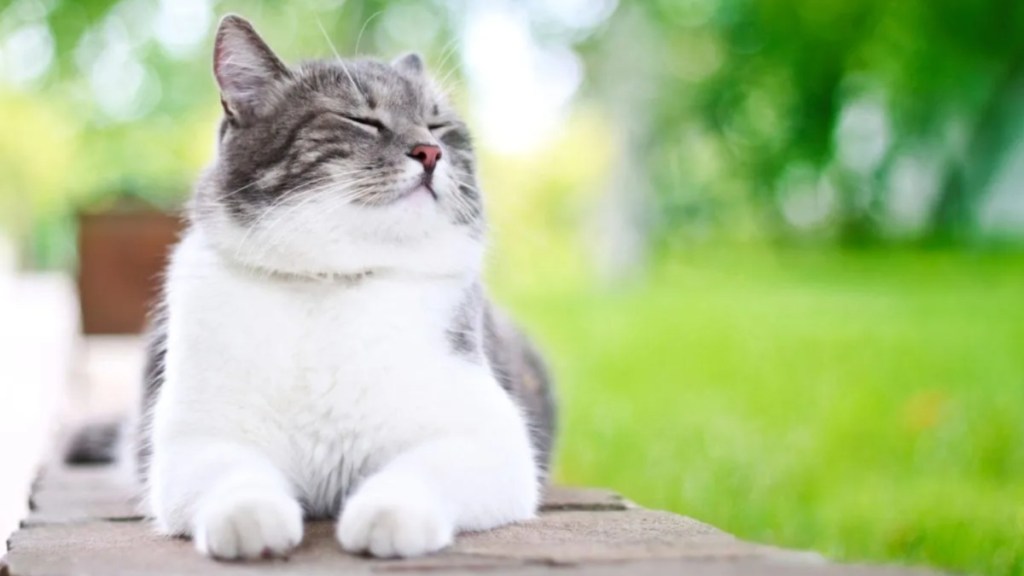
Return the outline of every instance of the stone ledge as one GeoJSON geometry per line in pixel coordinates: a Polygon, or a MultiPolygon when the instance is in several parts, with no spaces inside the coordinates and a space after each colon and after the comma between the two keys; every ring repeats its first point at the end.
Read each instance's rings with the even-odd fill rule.
{"type": "Polygon", "coordinates": [[[68,574],[126,575],[139,574],[206,576],[225,574],[372,574],[405,573],[456,574],[483,572],[496,575],[587,574],[603,575],[662,574],[718,575],[801,574],[829,576],[926,574],[916,570],[833,565],[813,554],[791,552],[741,541],[711,526],[672,513],[642,509],[607,490],[556,487],[549,490],[539,519],[491,531],[461,535],[450,549],[430,557],[407,560],[376,560],[344,554],[335,541],[331,522],[309,522],[303,543],[289,559],[256,563],[219,563],[200,557],[186,540],[161,538],[153,532],[132,506],[130,486],[118,481],[113,471],[105,468],[55,469],[40,479],[33,495],[34,510],[10,540],[6,567],[0,566],[0,576],[34,576],[68,574]]]}

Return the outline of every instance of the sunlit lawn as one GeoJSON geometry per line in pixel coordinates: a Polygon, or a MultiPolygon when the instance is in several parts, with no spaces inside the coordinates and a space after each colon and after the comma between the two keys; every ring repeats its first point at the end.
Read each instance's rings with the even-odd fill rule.
{"type": "Polygon", "coordinates": [[[682,257],[654,269],[650,280],[618,291],[561,286],[508,294],[506,298],[549,350],[560,381],[564,423],[558,475],[563,482],[612,486],[640,504],[682,512],[749,539],[820,551],[835,559],[921,563],[978,573],[1009,574],[1024,572],[1024,257],[897,253],[735,255],[723,252],[682,257]]]}

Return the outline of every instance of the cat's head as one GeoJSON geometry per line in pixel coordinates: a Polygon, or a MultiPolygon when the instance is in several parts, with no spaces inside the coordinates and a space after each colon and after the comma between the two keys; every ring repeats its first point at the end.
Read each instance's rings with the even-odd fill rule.
{"type": "Polygon", "coordinates": [[[458,273],[479,267],[484,227],[482,203],[475,177],[474,158],[467,128],[426,73],[422,58],[412,53],[389,63],[371,59],[310,61],[293,68],[283,64],[245,19],[228,15],[221,21],[215,40],[214,69],[224,111],[214,163],[201,179],[193,202],[192,219],[224,256],[266,271],[308,275],[349,274],[391,269],[443,274],[458,273]]]}

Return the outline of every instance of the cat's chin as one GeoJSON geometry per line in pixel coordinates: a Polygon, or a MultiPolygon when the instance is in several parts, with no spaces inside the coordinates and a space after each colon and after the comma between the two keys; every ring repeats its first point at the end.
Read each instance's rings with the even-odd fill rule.
{"type": "Polygon", "coordinates": [[[396,192],[392,199],[386,204],[362,207],[366,212],[365,216],[386,225],[386,219],[393,219],[393,226],[394,234],[399,235],[411,234],[422,235],[430,231],[420,228],[425,222],[425,218],[441,217],[437,193],[434,189],[423,184],[419,184],[396,192]]]}
{"type": "Polygon", "coordinates": [[[400,201],[378,206],[343,205],[332,202],[328,196],[295,208],[283,207],[281,212],[256,221],[256,228],[238,221],[222,207],[204,212],[194,211],[195,230],[201,231],[206,243],[224,260],[239,267],[267,275],[303,278],[334,278],[357,277],[372,271],[411,272],[419,275],[446,276],[477,273],[481,269],[484,247],[482,236],[471,228],[450,223],[428,189],[414,190],[400,201]]]}
{"type": "Polygon", "coordinates": [[[406,191],[401,198],[405,200],[436,203],[438,196],[434,188],[425,184],[420,184],[406,191]]]}
{"type": "MultiPolygon", "coordinates": [[[[485,244],[462,229],[449,226],[437,228],[432,233],[410,237],[373,234],[371,229],[324,235],[311,232],[273,241],[258,234],[246,234],[245,229],[219,226],[208,229],[198,226],[196,232],[202,231],[204,242],[224,261],[256,275],[298,279],[337,280],[357,279],[370,275],[407,273],[422,276],[458,276],[480,273],[485,244]]],[[[421,198],[409,199],[404,209],[413,212],[423,212],[410,205],[434,200],[421,198]]]]}

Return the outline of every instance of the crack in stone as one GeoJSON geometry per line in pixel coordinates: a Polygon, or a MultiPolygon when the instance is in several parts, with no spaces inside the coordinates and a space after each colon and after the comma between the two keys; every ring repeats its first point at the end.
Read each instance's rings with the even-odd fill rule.
{"type": "Polygon", "coordinates": [[[541,512],[556,512],[575,511],[592,512],[615,511],[625,511],[630,508],[624,503],[594,503],[590,504],[582,503],[569,503],[559,504],[555,504],[545,505],[541,508],[541,512]]]}

